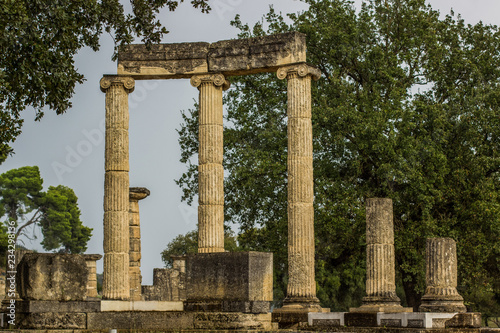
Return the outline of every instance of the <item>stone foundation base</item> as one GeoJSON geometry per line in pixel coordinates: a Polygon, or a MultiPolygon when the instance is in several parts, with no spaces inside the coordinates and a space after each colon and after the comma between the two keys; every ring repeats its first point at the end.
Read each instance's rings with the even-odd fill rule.
{"type": "Polygon", "coordinates": [[[313,302],[299,302],[293,303],[289,302],[284,304],[283,308],[275,309],[272,313],[272,321],[278,324],[280,329],[306,327],[308,320],[308,315],[311,313],[318,313],[329,312],[329,308],[320,308],[319,303],[313,302]]]}
{"type": "MultiPolygon", "coordinates": [[[[68,330],[89,330],[94,331],[114,329],[125,330],[152,330],[156,331],[177,330],[198,330],[202,329],[217,330],[276,330],[278,325],[271,322],[271,313],[212,312],[195,312],[179,311],[179,306],[182,311],[182,302],[168,302],[152,301],[148,302],[104,301],[70,301],[66,302],[52,301],[24,301],[18,300],[16,304],[16,325],[11,327],[16,329],[49,330],[63,329],[68,330]]],[[[9,302],[4,302],[2,312],[6,312],[9,302]]],[[[4,322],[5,326],[0,328],[9,328],[6,319],[4,322]]]]}
{"type": "Polygon", "coordinates": [[[460,296],[453,298],[447,298],[449,299],[444,298],[424,296],[422,298],[422,302],[419,308],[419,312],[443,312],[452,313],[456,312],[461,313],[465,313],[467,310],[463,302],[463,298],[460,296]]]}
{"type": "Polygon", "coordinates": [[[270,302],[266,301],[185,301],[184,304],[184,310],[193,312],[230,312],[253,313],[257,314],[260,313],[270,313],[270,302]]]}
{"type": "Polygon", "coordinates": [[[321,330],[344,326],[349,327],[358,327],[411,328],[434,329],[454,328],[461,329],[479,328],[481,324],[481,315],[477,313],[431,313],[427,312],[409,313],[354,313],[335,312],[331,313],[308,313],[308,324],[316,330],[321,329],[321,330]]]}

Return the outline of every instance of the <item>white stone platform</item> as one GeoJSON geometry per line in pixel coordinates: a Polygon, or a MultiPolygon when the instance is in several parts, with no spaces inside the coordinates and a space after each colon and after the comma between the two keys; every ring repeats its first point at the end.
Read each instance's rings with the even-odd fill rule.
{"type": "MultiPolygon", "coordinates": [[[[442,313],[420,312],[415,313],[411,312],[403,313],[378,313],[366,314],[372,316],[376,315],[376,327],[398,327],[421,328],[445,328],[445,321],[454,317],[458,313],[442,313]]],[[[310,326],[345,326],[345,316],[346,312],[332,312],[328,313],[308,313],[308,322],[310,326]]]]}
{"type": "Polygon", "coordinates": [[[184,311],[183,301],[125,301],[103,300],[101,303],[101,312],[114,311],[184,311]]]}

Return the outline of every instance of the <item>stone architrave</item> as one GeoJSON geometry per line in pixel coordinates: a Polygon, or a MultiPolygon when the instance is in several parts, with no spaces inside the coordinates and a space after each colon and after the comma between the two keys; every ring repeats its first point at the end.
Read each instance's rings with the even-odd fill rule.
{"type": "Polygon", "coordinates": [[[133,91],[135,83],[133,78],[107,75],[100,80],[101,90],[106,93],[105,164],[104,209],[104,242],[103,299],[128,300],[130,296],[129,281],[129,136],[128,132],[129,124],[128,94],[133,91]]]}
{"type": "Polygon", "coordinates": [[[363,305],[359,308],[350,309],[351,312],[412,312],[412,309],[404,308],[400,305],[400,299],[396,294],[395,275],[394,239],[393,222],[393,209],[392,200],[387,198],[368,198],[366,201],[366,217],[367,267],[366,290],[367,296],[363,298],[363,305]]]}
{"type": "Polygon", "coordinates": [[[427,285],[426,290],[419,308],[419,312],[457,312],[462,313],[467,311],[462,297],[457,290],[457,265],[456,244],[454,240],[450,238],[428,238],[426,242],[426,281],[427,285]]]}
{"type": "Polygon", "coordinates": [[[287,110],[288,124],[288,264],[289,278],[287,288],[287,296],[285,300],[283,309],[289,308],[295,310],[320,311],[319,301],[316,296],[316,287],[314,265],[314,254],[315,250],[314,237],[314,213],[313,202],[314,198],[313,185],[313,154],[311,108],[311,78],[320,79],[321,72],[317,69],[304,64],[281,67],[277,72],[278,79],[287,79],[288,89],[288,105],[287,110]]]}
{"type": "Polygon", "coordinates": [[[198,253],[224,252],[224,190],[223,186],[224,172],[222,163],[223,157],[223,105],[222,100],[223,90],[229,89],[229,83],[222,74],[208,74],[191,76],[191,84],[199,89],[199,153],[198,157],[199,163],[198,169],[199,193],[198,222],[198,253]]]}
{"type": "Polygon", "coordinates": [[[129,258],[129,273],[130,295],[130,300],[135,301],[141,300],[141,285],[142,281],[141,268],[141,241],[140,224],[139,201],[149,196],[150,192],[147,188],[139,187],[131,187],[129,190],[129,258]]]}

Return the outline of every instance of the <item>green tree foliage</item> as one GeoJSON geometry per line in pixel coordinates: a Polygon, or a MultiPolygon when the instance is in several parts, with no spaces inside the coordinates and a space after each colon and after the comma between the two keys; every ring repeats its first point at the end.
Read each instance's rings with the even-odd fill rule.
{"type": "MultiPolygon", "coordinates": [[[[292,16],[290,25],[272,10],[266,17],[267,31],[260,22],[252,28],[236,19],[233,24],[241,30],[240,38],[296,30],[307,34],[308,62],[322,70],[322,78],[313,85],[313,115],[315,198],[316,270],[318,296],[324,306],[340,311],[358,305],[364,292],[365,268],[365,199],[371,197],[390,197],[394,203],[396,267],[400,295],[410,306],[418,307],[425,285],[425,238],[434,236],[454,238],[458,244],[460,290],[471,310],[488,311],[488,302],[499,302],[500,250],[499,157],[500,119],[500,32],[497,27],[482,24],[466,25],[462,18],[452,13],[443,18],[422,0],[366,0],[358,12],[348,0],[308,0],[309,10],[292,16]]],[[[239,243],[245,249],[275,252],[276,298],[283,298],[287,276],[286,260],[287,228],[286,201],[286,83],[278,81],[274,74],[230,78],[232,87],[225,96],[227,111],[224,134],[225,202],[226,221],[240,224],[239,243]]],[[[184,123],[179,131],[184,163],[197,153],[197,112],[192,110],[184,114],[184,123]]],[[[188,202],[197,192],[197,169],[191,166],[177,183],[184,189],[184,197],[188,202]]]]}
{"type": "Polygon", "coordinates": [[[77,202],[77,198],[73,190],[65,186],[60,185],[56,187],[49,187],[44,199],[43,205],[41,206],[42,216],[39,222],[44,238],[41,243],[45,250],[51,250],[58,249],[62,247],[62,251],[68,253],[81,253],[85,252],[87,243],[90,239],[92,229],[84,226],[80,219],[80,212],[77,202]]]}
{"type": "MultiPolygon", "coordinates": [[[[68,253],[83,253],[86,249],[86,245],[90,238],[92,229],[84,226],[80,219],[80,214],[75,193],[70,188],[60,185],[56,187],[49,187],[48,192],[43,192],[43,181],[37,166],[27,167],[10,170],[0,175],[0,217],[6,217],[3,224],[11,226],[10,222],[14,223],[16,230],[15,239],[17,243],[20,236],[28,236],[27,231],[30,226],[37,224],[41,227],[44,238],[41,244],[45,250],[59,250],[68,253]]],[[[1,230],[6,231],[3,225],[1,230]]],[[[0,240],[3,241],[3,232],[0,240]]]]}
{"type": "MultiPolygon", "coordinates": [[[[193,254],[198,253],[198,230],[194,230],[190,231],[184,235],[179,235],[170,242],[168,243],[166,248],[161,254],[162,260],[167,268],[171,268],[173,264],[172,256],[177,256],[189,254],[193,254]]],[[[236,237],[232,231],[225,231],[225,250],[231,252],[235,252],[240,250],[237,243],[236,237]]]]}
{"type": "MultiPolygon", "coordinates": [[[[70,100],[74,92],[75,84],[84,82],[84,76],[75,68],[74,57],[81,48],[88,47],[96,51],[100,48],[99,39],[103,32],[110,33],[114,38],[116,50],[119,46],[132,42],[135,35],[148,45],[159,42],[163,34],[168,32],[160,23],[157,17],[160,9],[165,7],[172,11],[183,1],[163,0],[131,0],[132,13],[127,14],[119,0],[77,0],[73,1],[49,0],[0,0],[0,44],[2,52],[0,59],[0,143],[7,144],[13,141],[21,132],[22,123],[21,112],[27,107],[34,107],[37,121],[43,116],[43,110],[46,106],[59,114],[63,113],[71,107],[70,100]]],[[[207,0],[192,0],[191,4],[205,12],[210,10],[207,0]]]]}

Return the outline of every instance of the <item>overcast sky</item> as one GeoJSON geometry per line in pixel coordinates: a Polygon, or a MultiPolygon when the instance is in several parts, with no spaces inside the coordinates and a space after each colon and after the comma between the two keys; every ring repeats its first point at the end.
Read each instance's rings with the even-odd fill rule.
{"type": "MultiPolygon", "coordinates": [[[[116,74],[116,64],[110,60],[113,50],[112,41],[109,36],[103,36],[101,51],[95,53],[87,49],[81,51],[76,59],[76,65],[85,76],[87,81],[76,88],[72,109],[65,115],[57,116],[48,110],[41,122],[33,122],[34,110],[25,111],[25,122],[22,134],[13,145],[16,154],[0,166],[0,172],[28,165],[39,165],[45,188],[62,184],[73,188],[77,194],[84,224],[94,229],[87,253],[103,253],[103,229],[104,139],[104,95],[99,88],[99,81],[103,74],[116,74]]],[[[197,221],[197,208],[181,203],[181,191],[173,181],[180,177],[186,167],[179,162],[180,154],[177,131],[182,121],[180,111],[190,109],[199,92],[189,84],[189,80],[169,80],[165,81],[136,81],[135,91],[129,96],[130,114],[130,185],[150,188],[151,196],[140,202],[142,245],[142,266],[143,284],[152,284],[152,268],[164,267],[159,254],[174,237],[194,229],[197,221]]],[[[161,18],[170,32],[164,39],[165,43],[205,41],[210,42],[235,38],[238,31],[228,24],[239,13],[243,22],[252,24],[260,20],[271,4],[279,12],[287,13],[300,11],[308,8],[303,2],[295,0],[211,0],[212,12],[208,15],[191,8],[188,0],[174,12],[162,11],[161,18]]],[[[452,8],[469,23],[476,23],[480,20],[490,24],[500,24],[500,0],[432,0],[428,3],[446,15],[452,8]]],[[[38,244],[26,242],[27,247],[43,251],[38,244]]],[[[102,272],[102,259],[98,264],[98,272],[102,272]]]]}

